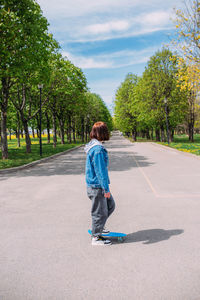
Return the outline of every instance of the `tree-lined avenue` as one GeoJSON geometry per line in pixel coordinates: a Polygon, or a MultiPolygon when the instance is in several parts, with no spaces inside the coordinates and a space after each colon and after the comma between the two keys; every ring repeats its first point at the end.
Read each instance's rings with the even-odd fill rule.
{"type": "Polygon", "coordinates": [[[109,153],[110,163],[109,171],[111,182],[111,190],[116,202],[116,210],[107,225],[108,229],[127,233],[128,237],[124,244],[116,243],[108,247],[92,247],[87,231],[90,226],[90,202],[86,194],[84,173],[85,155],[82,147],[78,149],[47,162],[28,169],[11,174],[0,174],[0,181],[0,289],[0,296],[1,300],[16,299],[24,300],[49,299],[120,299],[159,300],[168,299],[179,300],[198,299],[200,291],[199,284],[199,258],[200,249],[198,237],[200,228],[199,215],[200,206],[199,177],[200,162],[198,158],[150,143],[132,143],[115,132],[110,141],[105,143],[109,153]]]}

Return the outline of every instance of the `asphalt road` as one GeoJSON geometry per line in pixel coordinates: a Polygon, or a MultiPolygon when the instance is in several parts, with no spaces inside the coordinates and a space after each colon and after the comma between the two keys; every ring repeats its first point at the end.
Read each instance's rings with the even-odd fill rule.
{"type": "Polygon", "coordinates": [[[109,152],[110,166],[111,191],[116,202],[116,210],[106,225],[110,230],[128,233],[125,243],[114,242],[113,246],[99,247],[91,246],[90,235],[86,232],[90,226],[90,201],[87,197],[84,176],[85,154],[82,148],[33,167],[10,174],[0,174],[0,300],[102,300],[107,299],[118,300],[200,300],[200,160],[176,151],[149,143],[131,143],[123,137],[114,134],[111,140],[105,144],[109,152]]]}

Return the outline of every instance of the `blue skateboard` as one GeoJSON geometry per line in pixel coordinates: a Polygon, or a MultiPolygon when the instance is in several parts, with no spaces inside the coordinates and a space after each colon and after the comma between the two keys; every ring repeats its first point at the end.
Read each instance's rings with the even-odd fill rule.
{"type": "MultiPolygon", "coordinates": [[[[120,242],[124,242],[125,238],[127,235],[123,233],[115,232],[111,232],[107,234],[102,234],[103,237],[115,238],[120,242]]],[[[88,232],[91,236],[92,234],[92,232],[89,228],[88,232]]]]}

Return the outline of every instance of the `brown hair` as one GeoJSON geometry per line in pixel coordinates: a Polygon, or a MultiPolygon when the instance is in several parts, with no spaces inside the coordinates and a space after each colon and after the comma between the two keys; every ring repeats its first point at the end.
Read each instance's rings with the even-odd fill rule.
{"type": "Polygon", "coordinates": [[[106,123],[99,121],[101,122],[97,122],[94,124],[90,133],[90,138],[93,139],[95,138],[96,139],[100,141],[104,141],[109,140],[109,133],[108,128],[106,124],[106,123]]]}

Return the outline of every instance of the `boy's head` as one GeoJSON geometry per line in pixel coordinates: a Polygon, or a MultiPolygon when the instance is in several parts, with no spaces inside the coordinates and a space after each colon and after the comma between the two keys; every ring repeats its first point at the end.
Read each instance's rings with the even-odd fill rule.
{"type": "Polygon", "coordinates": [[[108,128],[106,124],[106,123],[99,121],[101,122],[97,122],[94,124],[90,133],[90,138],[93,139],[95,138],[96,139],[100,141],[104,141],[109,140],[109,133],[108,128]]]}

